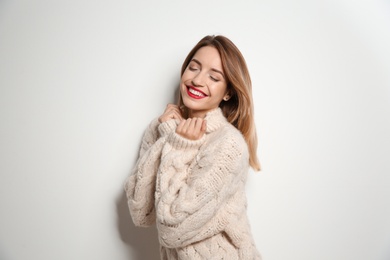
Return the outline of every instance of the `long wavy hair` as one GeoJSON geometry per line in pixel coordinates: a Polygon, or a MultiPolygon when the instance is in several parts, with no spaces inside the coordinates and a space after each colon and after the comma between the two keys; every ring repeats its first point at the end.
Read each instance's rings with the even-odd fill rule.
{"type": "MultiPolygon", "coordinates": [[[[183,63],[181,70],[181,76],[183,74],[196,52],[201,48],[207,46],[215,47],[218,51],[222,62],[223,71],[227,81],[227,88],[230,98],[228,101],[222,101],[219,105],[224,115],[230,123],[236,127],[243,135],[248,147],[250,157],[249,158],[249,164],[254,170],[259,171],[260,169],[260,164],[257,155],[257,137],[254,119],[254,114],[252,92],[252,86],[249,72],[244,57],[236,46],[227,38],[218,34],[217,36],[206,36],[199,41],[189,53],[183,63]]],[[[184,108],[184,116],[188,116],[188,112],[185,107],[179,90],[179,107],[184,108]]]]}

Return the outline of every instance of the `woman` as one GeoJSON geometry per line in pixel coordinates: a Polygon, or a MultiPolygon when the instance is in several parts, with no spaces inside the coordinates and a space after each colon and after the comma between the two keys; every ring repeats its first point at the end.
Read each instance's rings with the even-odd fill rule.
{"type": "Polygon", "coordinates": [[[257,140],[254,123],[250,76],[243,56],[234,44],[224,36],[205,36],[190,52],[182,65],[179,100],[179,105],[168,104],[162,115],[151,122],[143,137],[138,161],[125,185],[131,216],[136,226],[149,226],[156,223],[161,247],[161,259],[261,259],[252,237],[246,213],[245,183],[249,166],[256,170],[261,170],[256,154],[257,140]]]}

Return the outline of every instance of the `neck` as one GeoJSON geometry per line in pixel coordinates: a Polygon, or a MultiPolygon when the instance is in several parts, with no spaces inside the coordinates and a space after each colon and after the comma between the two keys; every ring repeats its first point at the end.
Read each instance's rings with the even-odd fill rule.
{"type": "Polygon", "coordinates": [[[188,110],[188,118],[192,118],[196,117],[197,118],[205,118],[206,114],[206,112],[202,111],[194,111],[188,110]]]}

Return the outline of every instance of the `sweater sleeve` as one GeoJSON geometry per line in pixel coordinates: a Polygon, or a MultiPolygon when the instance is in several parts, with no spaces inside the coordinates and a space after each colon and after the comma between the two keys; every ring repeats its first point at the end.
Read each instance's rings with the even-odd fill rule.
{"type": "Polygon", "coordinates": [[[248,169],[248,152],[246,144],[241,135],[236,132],[232,133],[228,131],[225,135],[218,137],[218,142],[208,145],[204,139],[193,141],[183,138],[175,133],[169,135],[163,149],[159,171],[157,178],[156,197],[157,223],[160,236],[160,242],[163,246],[172,248],[186,246],[221,232],[228,221],[229,215],[226,211],[229,207],[229,203],[237,192],[245,177],[248,169]],[[202,150],[202,154],[198,151],[203,144],[202,150]]]}
{"type": "Polygon", "coordinates": [[[135,225],[146,227],[152,225],[155,221],[154,195],[157,170],[160,163],[161,151],[166,138],[165,136],[161,136],[158,130],[160,124],[156,118],[150,123],[143,136],[139,153],[139,157],[134,168],[132,170],[130,175],[125,182],[124,187],[127,197],[128,204],[131,216],[135,225]]]}

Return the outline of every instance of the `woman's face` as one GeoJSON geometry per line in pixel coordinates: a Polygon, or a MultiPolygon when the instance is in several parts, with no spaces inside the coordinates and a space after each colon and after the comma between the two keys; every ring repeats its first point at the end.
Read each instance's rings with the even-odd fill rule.
{"type": "Polygon", "coordinates": [[[208,111],[212,110],[218,107],[223,98],[227,96],[227,84],[222,67],[221,59],[217,49],[211,46],[206,46],[199,49],[195,54],[181,77],[180,90],[184,105],[189,109],[189,117],[204,117],[208,111]]]}

